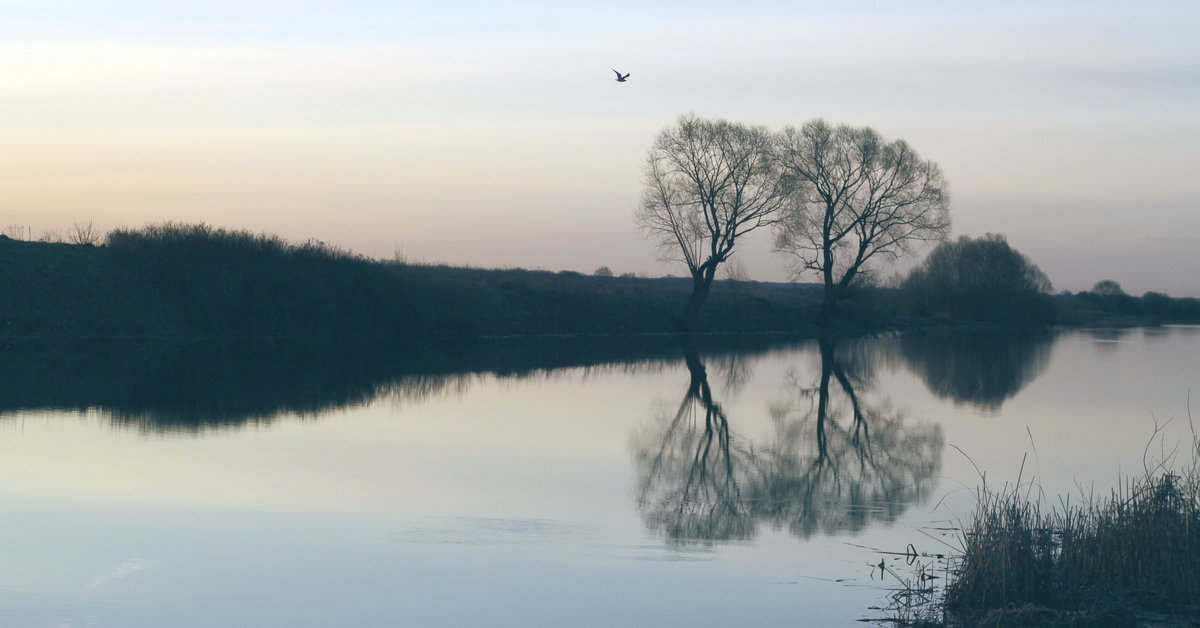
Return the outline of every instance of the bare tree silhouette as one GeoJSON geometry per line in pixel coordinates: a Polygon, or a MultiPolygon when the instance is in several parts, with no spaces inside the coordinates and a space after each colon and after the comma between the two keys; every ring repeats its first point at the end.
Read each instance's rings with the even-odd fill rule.
{"type": "Polygon", "coordinates": [[[769,129],[721,120],[707,120],[686,114],[657,135],[647,158],[642,201],[636,217],[641,228],[658,244],[660,256],[664,260],[685,262],[693,282],[693,291],[680,321],[683,332],[692,332],[701,306],[707,297],[719,266],[731,257],[738,241],[752,230],[773,223],[786,202],[789,189],[788,180],[780,176],[773,153],[773,138],[769,129]]]}
{"type": "Polygon", "coordinates": [[[816,385],[806,384],[794,376],[789,383],[791,400],[771,408],[776,430],[775,440],[761,449],[762,476],[750,497],[756,505],[756,515],[805,539],[815,533],[855,532],[876,521],[892,521],[911,504],[925,497],[940,464],[943,441],[939,425],[909,424],[903,412],[887,402],[869,402],[861,392],[869,388],[872,369],[867,362],[851,361],[846,350],[839,356],[836,343],[830,337],[819,340],[821,371],[816,385]]]}
{"type": "Polygon", "coordinates": [[[871,268],[869,264],[880,259],[894,259],[918,242],[942,239],[949,230],[949,199],[946,183],[936,162],[924,160],[903,140],[887,142],[870,127],[834,126],[818,118],[798,129],[788,126],[778,135],[779,157],[783,171],[796,179],[797,188],[779,223],[775,249],[785,254],[795,274],[814,270],[821,275],[826,292],[819,319],[827,322],[836,301],[871,268]]]}

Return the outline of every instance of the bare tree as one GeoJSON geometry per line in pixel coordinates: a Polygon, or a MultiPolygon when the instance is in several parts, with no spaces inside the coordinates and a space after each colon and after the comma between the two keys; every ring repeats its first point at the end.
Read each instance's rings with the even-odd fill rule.
{"type": "Polygon", "coordinates": [[[78,245],[95,245],[100,239],[100,234],[94,227],[91,220],[86,223],[75,222],[72,228],[67,235],[67,242],[78,245]]]}
{"type": "Polygon", "coordinates": [[[774,223],[788,196],[786,181],[781,176],[773,156],[773,139],[769,129],[721,120],[704,120],[689,114],[680,117],[675,124],[662,130],[653,143],[646,162],[643,197],[637,215],[638,224],[659,246],[660,257],[667,261],[682,261],[687,267],[693,281],[693,290],[680,322],[683,331],[690,332],[694,327],[699,310],[708,295],[718,267],[730,257],[739,238],[756,228],[774,223]]]}
{"type": "Polygon", "coordinates": [[[779,158],[784,171],[797,179],[797,191],[783,215],[776,233],[775,249],[787,255],[794,275],[814,270],[822,275],[825,291],[820,317],[822,322],[829,320],[835,301],[855,282],[867,274],[876,258],[896,259],[916,243],[943,239],[949,229],[949,199],[943,175],[935,162],[923,160],[903,139],[888,143],[870,127],[833,126],[819,118],[798,129],[787,126],[779,136],[779,158]]]}

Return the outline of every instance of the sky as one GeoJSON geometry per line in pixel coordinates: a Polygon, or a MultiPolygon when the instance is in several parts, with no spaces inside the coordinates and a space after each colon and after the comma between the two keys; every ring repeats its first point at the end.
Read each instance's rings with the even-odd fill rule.
{"type": "MultiPolygon", "coordinates": [[[[1200,298],[1200,2],[781,2],[474,2],[272,1],[0,0],[0,230],[33,236],[90,222],[100,231],[171,220],[274,233],[296,242],[315,238],[374,257],[477,266],[685,274],[683,267],[660,262],[634,222],[645,156],[656,133],[685,113],[780,128],[818,118],[876,129],[940,164],[951,189],[952,236],[1001,233],[1046,272],[1057,290],[1085,290],[1101,279],[1115,279],[1132,295],[1152,290],[1200,298]],[[613,68],[632,76],[617,84],[613,68]]],[[[740,244],[734,258],[755,279],[785,280],[788,276],[765,231],[740,244]]]]}

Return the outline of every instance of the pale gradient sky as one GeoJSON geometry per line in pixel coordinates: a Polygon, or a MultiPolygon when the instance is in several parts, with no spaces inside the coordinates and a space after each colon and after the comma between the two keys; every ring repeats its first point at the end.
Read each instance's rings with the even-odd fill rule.
{"type": "MultiPolygon", "coordinates": [[[[389,257],[398,246],[412,259],[478,266],[677,273],[682,269],[659,263],[633,223],[644,157],[655,134],[683,112],[779,127],[817,117],[875,128],[939,162],[951,186],[954,235],[1000,232],[1046,271],[1057,289],[1084,290],[1103,277],[1117,280],[1132,294],[1153,290],[1200,297],[1200,2],[998,2],[982,7],[960,2],[626,2],[584,3],[211,1],[186,7],[149,1],[0,0],[0,228],[25,224],[35,235],[90,219],[100,229],[172,220],[273,232],[293,240],[317,238],[376,257],[389,257]],[[619,85],[610,68],[633,74],[619,85]]],[[[783,266],[760,237],[738,251],[752,277],[782,280],[783,266]]]]}

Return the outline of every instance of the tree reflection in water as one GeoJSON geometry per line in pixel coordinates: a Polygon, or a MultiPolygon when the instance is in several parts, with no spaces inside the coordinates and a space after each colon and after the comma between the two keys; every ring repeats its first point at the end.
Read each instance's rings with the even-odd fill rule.
{"type": "Polygon", "coordinates": [[[751,452],[733,445],[725,412],[714,402],[706,371],[694,344],[688,342],[684,348],[685,361],[690,374],[690,381],[682,401],[673,416],[667,415],[661,433],[639,441],[642,446],[635,448],[636,463],[643,471],[639,507],[649,528],[672,539],[746,539],[753,536],[756,524],[741,491],[749,478],[746,473],[753,465],[751,452]]]}
{"type": "Polygon", "coordinates": [[[876,521],[894,521],[909,505],[925,497],[940,466],[943,438],[938,425],[908,425],[902,412],[888,403],[868,400],[873,369],[872,353],[857,342],[839,348],[831,338],[819,341],[820,374],[816,382],[805,382],[793,373],[785,388],[789,399],[770,408],[774,434],[768,443],[746,443],[731,430],[723,409],[713,399],[703,364],[694,345],[686,344],[684,352],[691,379],[679,409],[635,440],[635,458],[640,484],[638,505],[647,528],[673,542],[712,542],[751,538],[761,521],[805,539],[815,533],[855,532],[876,521]]]}
{"type": "MultiPolygon", "coordinates": [[[[527,339],[283,339],[192,341],[184,340],[0,341],[0,423],[23,412],[44,410],[94,412],[118,426],[156,433],[185,433],[200,436],[211,431],[269,424],[283,417],[316,418],[336,409],[388,399],[402,405],[444,395],[461,395],[476,382],[488,379],[553,379],[569,375],[572,369],[637,373],[659,371],[678,362],[678,347],[670,338],[632,337],[615,342],[607,337],[527,339]]],[[[728,346],[722,370],[727,386],[735,387],[746,380],[743,357],[788,348],[794,341],[764,337],[738,342],[736,352],[728,346]]]]}
{"type": "Polygon", "coordinates": [[[1016,330],[1006,329],[930,332],[913,332],[900,337],[900,348],[904,362],[913,373],[922,379],[933,394],[958,404],[967,404],[989,412],[998,411],[1001,405],[1042,374],[1048,365],[1052,346],[1056,336],[1055,332],[1043,329],[1016,330]]]}

